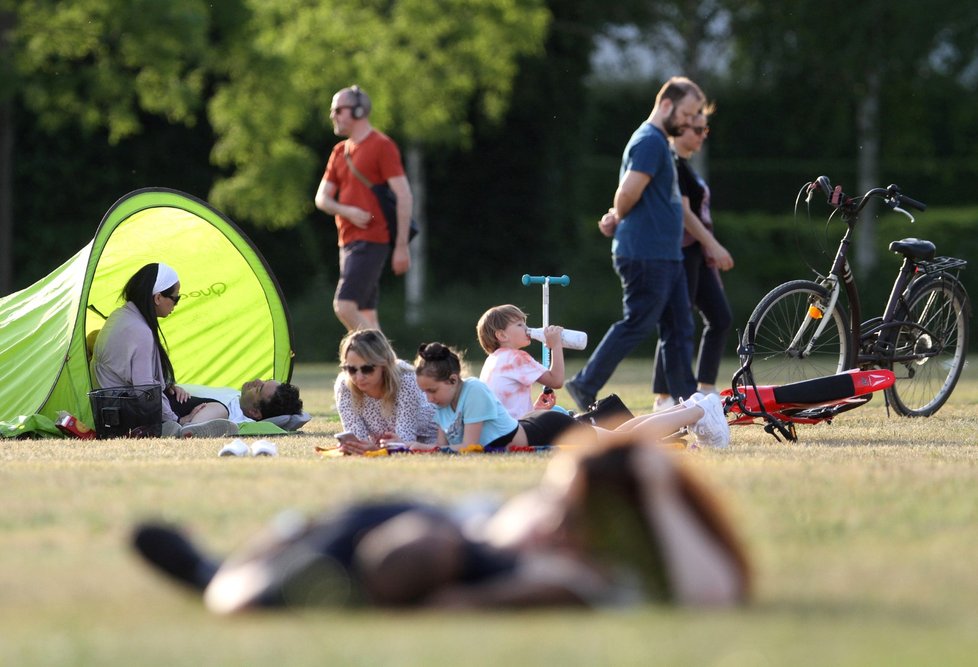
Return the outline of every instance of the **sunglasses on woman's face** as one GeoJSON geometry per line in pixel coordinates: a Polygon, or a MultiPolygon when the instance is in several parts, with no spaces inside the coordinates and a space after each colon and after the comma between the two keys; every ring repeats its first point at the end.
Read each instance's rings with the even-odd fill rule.
{"type": "Polygon", "coordinates": [[[361,366],[348,365],[344,365],[340,367],[342,371],[346,372],[349,376],[355,376],[358,372],[365,376],[372,374],[376,368],[376,365],[372,364],[366,364],[361,366]]]}
{"type": "Polygon", "coordinates": [[[162,294],[160,295],[172,301],[174,305],[177,305],[180,300],[182,296],[182,295],[179,294],[175,295],[162,294]]]}

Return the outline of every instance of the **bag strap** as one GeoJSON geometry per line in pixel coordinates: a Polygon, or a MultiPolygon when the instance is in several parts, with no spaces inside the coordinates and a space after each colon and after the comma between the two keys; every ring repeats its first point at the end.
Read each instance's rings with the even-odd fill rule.
{"type": "Polygon", "coordinates": [[[355,167],[350,154],[349,139],[345,143],[344,156],[348,165],[354,176],[364,184],[368,189],[372,189],[375,186],[355,167]]]}

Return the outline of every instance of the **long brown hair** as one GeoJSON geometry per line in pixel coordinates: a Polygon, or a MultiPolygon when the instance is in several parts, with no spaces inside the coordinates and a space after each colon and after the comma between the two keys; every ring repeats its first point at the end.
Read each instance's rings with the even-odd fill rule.
{"type": "MultiPolygon", "coordinates": [[[[642,573],[652,595],[672,599],[675,593],[672,589],[650,519],[645,513],[644,482],[637,474],[635,458],[641,448],[652,446],[625,442],[600,447],[581,454],[578,463],[582,483],[577,490],[577,515],[586,536],[599,557],[605,552],[613,552],[613,556],[625,560],[642,573]]],[[[752,575],[749,561],[744,548],[716,495],[686,467],[676,462],[674,467],[678,489],[683,500],[717,542],[730,557],[740,579],[740,598],[743,602],[750,597],[752,575]]]]}

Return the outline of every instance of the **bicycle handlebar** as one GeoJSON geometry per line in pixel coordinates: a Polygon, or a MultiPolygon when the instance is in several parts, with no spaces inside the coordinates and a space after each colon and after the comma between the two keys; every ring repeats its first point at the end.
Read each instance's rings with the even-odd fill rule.
{"type": "Polygon", "coordinates": [[[907,207],[922,211],[926,211],[927,205],[902,193],[898,185],[892,184],[885,188],[873,188],[860,197],[856,198],[849,196],[842,192],[841,186],[837,185],[833,187],[828,177],[821,175],[809,186],[810,190],[817,187],[825,196],[830,206],[837,209],[841,209],[846,214],[852,216],[858,214],[871,198],[876,197],[882,199],[889,208],[898,208],[907,207]]]}
{"type": "MultiPolygon", "coordinates": [[[[900,194],[896,195],[900,206],[907,206],[915,209],[919,211],[925,211],[928,206],[924,203],[919,201],[905,195],[900,194]]],[[[890,187],[896,187],[891,185],[890,187]]]]}

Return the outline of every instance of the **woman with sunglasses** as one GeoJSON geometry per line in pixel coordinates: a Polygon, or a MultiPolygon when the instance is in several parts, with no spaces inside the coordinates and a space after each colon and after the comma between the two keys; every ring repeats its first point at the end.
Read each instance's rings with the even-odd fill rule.
{"type": "Polygon", "coordinates": [[[218,437],[237,433],[236,425],[226,420],[228,410],[216,400],[191,397],[185,390],[175,385],[174,370],[168,354],[165,338],[160,328],[159,319],[169,317],[181,299],[179,279],[174,269],[163,263],[151,263],[143,266],[127,282],[121,294],[126,303],[109,315],[99,333],[94,346],[90,369],[94,385],[104,388],[159,384],[162,390],[162,436],[187,436],[218,437]]]}
{"type": "Polygon", "coordinates": [[[378,449],[385,444],[394,442],[406,444],[433,444],[437,438],[437,429],[434,419],[434,409],[418,387],[414,367],[405,361],[399,360],[385,335],[377,329],[362,329],[350,332],[341,341],[339,355],[341,371],[334,386],[335,402],[345,431],[353,435],[340,441],[340,449],[346,454],[355,455],[378,449]]]}
{"type": "MultiPolygon", "coordinates": [[[[686,230],[683,240],[683,257],[691,305],[699,312],[703,322],[703,328],[695,370],[698,393],[717,393],[716,383],[726,342],[732,323],[731,307],[725,293],[718,267],[712,264],[706,255],[702,244],[686,230]]],[[[682,197],[685,216],[695,216],[712,236],[714,229],[710,208],[710,190],[704,179],[697,173],[689,162],[690,157],[701,150],[709,132],[708,120],[713,108],[708,106],[704,113],[698,114],[679,136],[671,138],[676,155],[677,176],[682,197]]],[[[653,378],[653,391],[657,394],[655,410],[665,409],[675,404],[666,384],[661,345],[656,347],[656,365],[653,378]]]]}

